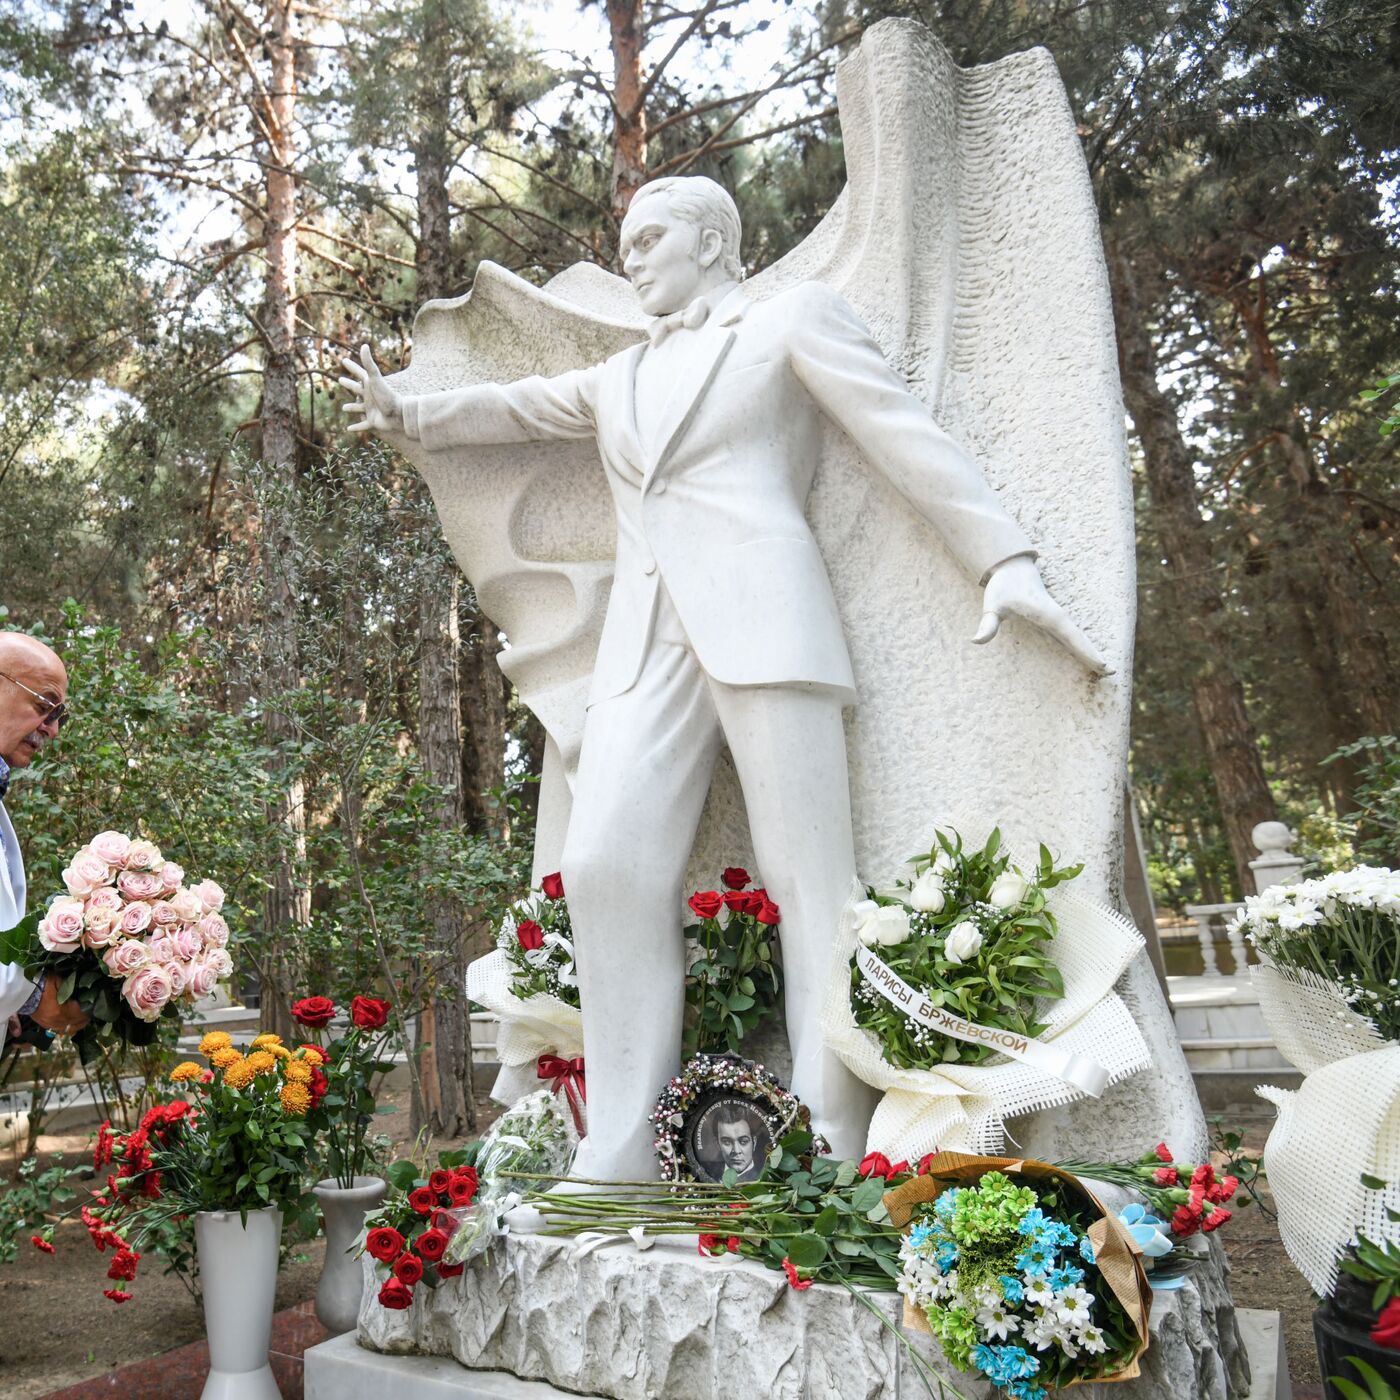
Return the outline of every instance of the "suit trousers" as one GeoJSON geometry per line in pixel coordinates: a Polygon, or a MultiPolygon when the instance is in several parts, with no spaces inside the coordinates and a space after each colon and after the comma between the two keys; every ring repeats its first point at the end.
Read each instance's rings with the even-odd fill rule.
{"type": "Polygon", "coordinates": [[[875,1097],[823,1044],[819,1021],[839,915],[855,875],[841,694],[826,687],[793,685],[738,687],[716,682],[701,668],[663,585],[651,638],[637,681],[627,692],[592,705],[587,715],[561,867],[573,925],[588,1083],[588,1133],[573,1174],[604,1179],[647,1179],[657,1174],[649,1115],[661,1090],[678,1069],[684,1004],[683,880],[717,758],[727,742],[740,781],[760,878],[779,908],[786,1018],[793,1059],[792,1090],[812,1111],[813,1120],[838,1155],[860,1157],[875,1097]]]}

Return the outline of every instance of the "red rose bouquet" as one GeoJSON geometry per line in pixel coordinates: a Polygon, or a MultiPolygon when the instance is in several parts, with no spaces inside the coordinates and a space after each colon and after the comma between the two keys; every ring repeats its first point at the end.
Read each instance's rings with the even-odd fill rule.
{"type": "Polygon", "coordinates": [[[543,877],[541,891],[533,892],[513,906],[502,923],[495,941],[510,965],[512,994],[522,999],[543,995],[551,996],[574,1008],[579,1008],[578,980],[574,963],[573,933],[561,877],[557,872],[543,877]]]}
{"type": "Polygon", "coordinates": [[[376,1109],[373,1080],[394,1067],[387,1050],[396,1030],[390,1025],[391,1003],[362,995],[353,996],[349,1010],[349,1027],[344,1035],[327,1039],[325,1034],[339,1013],[334,1001],[322,996],[307,997],[292,1004],[292,1016],[312,1035],[312,1045],[324,1059],[324,1071],[318,1069],[320,1091],[310,1122],[324,1144],[326,1172],[340,1187],[352,1187],[356,1175],[365,1175],[374,1153],[368,1138],[368,1128],[376,1109]]]}

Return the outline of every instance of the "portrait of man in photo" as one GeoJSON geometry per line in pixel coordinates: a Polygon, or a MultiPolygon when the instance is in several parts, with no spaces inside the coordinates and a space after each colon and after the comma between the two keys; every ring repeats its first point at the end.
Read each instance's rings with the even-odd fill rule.
{"type": "Polygon", "coordinates": [[[686,1156],[697,1178],[702,1181],[721,1182],[725,1170],[732,1170],[740,1183],[757,1180],[772,1145],[772,1135],[761,1114],[745,1100],[730,1096],[712,1102],[700,1112],[687,1136],[686,1156]]]}

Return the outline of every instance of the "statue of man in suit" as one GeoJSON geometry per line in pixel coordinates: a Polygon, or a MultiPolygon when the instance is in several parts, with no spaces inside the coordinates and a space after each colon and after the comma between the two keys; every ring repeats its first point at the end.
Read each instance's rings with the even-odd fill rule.
{"type": "Polygon", "coordinates": [[[621,230],[623,269],[652,321],[647,339],[598,365],[565,374],[407,397],[387,385],[367,348],[346,364],[355,430],[401,433],[426,448],[596,438],[617,512],[615,575],[591,687],[562,870],[575,936],[589,1091],[589,1130],[574,1167],[577,1176],[636,1180],[656,1174],[647,1114],[678,1063],[683,1005],[682,881],[718,754],[727,744],[740,780],[759,872],[779,907],[793,1088],[838,1156],[861,1156],[873,1098],[823,1044],[818,1020],[840,911],[856,877],[842,708],[856,700],[855,683],[831,584],[804,511],[818,461],[821,414],[833,420],[941,537],[985,592],[976,643],[989,642],[1008,613],[1038,624],[1095,673],[1105,669],[1098,651],[1043,588],[1032,545],[966,452],[938,427],[840,295],[812,281],[756,303],[740,288],[740,216],[727,191],[704,177],[658,179],[637,192],[621,230]]]}

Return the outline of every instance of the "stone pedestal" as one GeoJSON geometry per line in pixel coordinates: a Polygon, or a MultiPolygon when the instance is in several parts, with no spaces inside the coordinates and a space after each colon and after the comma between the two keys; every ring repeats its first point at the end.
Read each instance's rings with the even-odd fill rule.
{"type": "MultiPolygon", "coordinates": [[[[470,1370],[444,1371],[440,1360],[424,1370],[422,1396],[539,1395],[555,1391],[507,1387],[512,1378],[561,1391],[620,1400],[724,1400],[755,1394],[779,1400],[895,1400],[928,1394],[897,1335],[872,1310],[898,1321],[902,1301],[892,1292],[859,1299],[844,1289],[820,1285],[794,1292],[780,1273],[734,1256],[712,1261],[697,1254],[693,1237],[640,1252],[627,1243],[525,1237],[508,1239],[436,1292],[420,1288],[410,1310],[384,1311],[367,1288],[358,1331],[359,1348],[382,1354],[359,1361],[366,1376],[393,1357],[451,1358],[470,1370]]],[[[1178,1293],[1155,1294],[1150,1347],[1141,1379],[1112,1387],[1083,1387],[1084,1400],[1103,1392],[1105,1400],[1280,1400],[1276,1366],[1251,1382],[1250,1359],[1225,1285],[1223,1254],[1213,1245],[1211,1258],[1178,1293]]],[[[948,1394],[986,1400],[992,1391],[947,1369],[930,1338],[909,1333],[904,1339],[950,1384],[948,1394]]],[[[390,1388],[366,1382],[365,1393],[416,1399],[415,1361],[390,1388]]],[[[353,1368],[354,1358],[336,1353],[315,1365],[353,1368]]],[[[314,1356],[308,1353],[307,1398],[316,1397],[314,1356]]],[[[323,1393],[350,1400],[343,1379],[323,1393]]]]}

